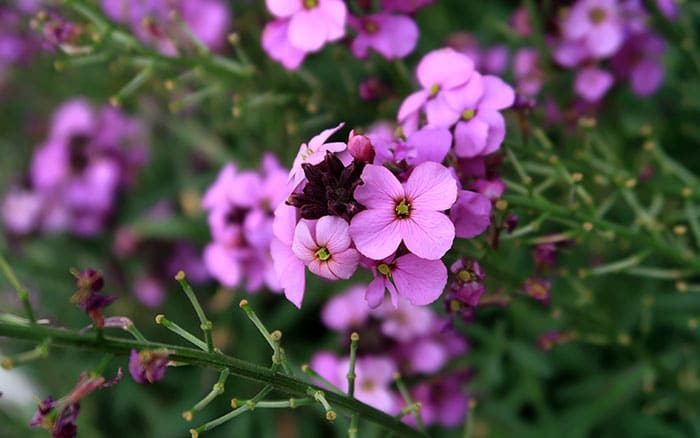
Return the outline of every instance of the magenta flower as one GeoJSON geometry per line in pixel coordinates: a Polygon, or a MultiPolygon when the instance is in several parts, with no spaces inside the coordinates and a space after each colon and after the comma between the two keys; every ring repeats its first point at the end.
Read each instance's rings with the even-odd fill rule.
{"type": "Polygon", "coordinates": [[[349,17],[349,25],[359,33],[353,40],[351,48],[354,55],[358,58],[363,59],[367,58],[369,49],[373,49],[387,59],[403,58],[413,51],[417,43],[419,32],[417,25],[410,17],[402,15],[395,15],[387,13],[380,13],[363,17],[349,17]]]}
{"type": "Polygon", "coordinates": [[[305,52],[314,52],[318,50],[327,42],[338,40],[345,35],[345,26],[347,15],[347,9],[345,3],[340,0],[266,0],[266,4],[269,11],[278,18],[289,18],[288,39],[295,48],[305,52]]]}
{"type": "Polygon", "coordinates": [[[586,101],[592,103],[600,101],[612,86],[614,81],[612,74],[605,70],[595,67],[588,67],[579,71],[576,77],[574,87],[576,94],[586,101]]]}
{"type": "Polygon", "coordinates": [[[398,122],[404,125],[405,132],[409,133],[416,130],[421,109],[426,113],[428,125],[436,127],[449,127],[459,120],[460,114],[447,104],[446,95],[467,83],[474,72],[474,64],[472,60],[450,48],[442,48],[431,52],[424,56],[418,65],[416,74],[419,82],[423,89],[408,96],[404,101],[398,111],[398,122]]]}
{"type": "Polygon", "coordinates": [[[385,290],[388,290],[392,304],[398,307],[398,295],[405,297],[412,305],[426,305],[435,301],[441,294],[447,282],[447,269],[440,260],[427,260],[419,258],[412,254],[407,254],[397,258],[393,261],[388,259],[377,263],[372,269],[376,277],[369,284],[365,293],[365,298],[370,308],[377,308],[384,300],[385,290]]]}
{"type": "MultiPolygon", "coordinates": [[[[468,412],[469,398],[461,388],[464,378],[457,375],[451,375],[442,378],[439,382],[423,383],[419,384],[411,391],[414,401],[422,403],[421,415],[423,421],[426,425],[439,424],[445,427],[455,427],[461,424],[468,412]]],[[[406,417],[413,422],[413,417],[406,417]]]]}
{"type": "Polygon", "coordinates": [[[435,313],[429,307],[413,305],[407,299],[399,299],[396,307],[388,305],[385,301],[383,305],[376,309],[373,314],[382,320],[381,327],[381,332],[386,336],[394,339],[400,342],[407,342],[415,338],[428,334],[436,317],[435,313]]]}
{"type": "Polygon", "coordinates": [[[397,11],[405,13],[412,13],[424,7],[432,4],[435,0],[381,0],[381,8],[386,11],[397,11]]]}
{"type": "Polygon", "coordinates": [[[292,248],[293,253],[308,266],[309,270],[317,275],[331,280],[346,279],[350,278],[359,265],[360,254],[351,246],[352,242],[348,230],[350,225],[343,219],[336,216],[324,216],[317,221],[301,220],[296,226],[292,248]]]}
{"type": "Polygon", "coordinates": [[[163,379],[165,374],[167,365],[169,361],[168,357],[170,353],[168,351],[148,350],[144,350],[140,352],[132,348],[130,355],[129,364],[129,370],[132,377],[137,383],[144,384],[151,384],[163,379]]]}
{"type": "Polygon", "coordinates": [[[339,142],[325,143],[327,139],[344,126],[344,123],[341,123],[334,128],[327,129],[315,136],[308,143],[303,143],[300,147],[289,174],[289,179],[292,183],[292,189],[296,188],[300,182],[304,180],[305,176],[301,165],[304,163],[315,165],[324,160],[326,152],[339,152],[344,151],[347,147],[346,143],[339,142]]]}
{"type": "Polygon", "coordinates": [[[340,294],[335,295],[325,303],[321,313],[321,319],[328,328],[338,331],[342,331],[362,328],[370,315],[369,309],[364,299],[364,294],[367,286],[359,285],[355,285],[340,294]]]}
{"type": "Polygon", "coordinates": [[[452,136],[449,130],[445,128],[435,128],[425,127],[417,131],[413,132],[404,139],[395,137],[381,132],[367,134],[375,147],[376,156],[373,163],[379,165],[386,163],[392,163],[397,164],[405,160],[408,165],[415,166],[429,160],[438,163],[442,163],[449,151],[452,144],[452,136]]]}
{"type": "Polygon", "coordinates": [[[615,53],[623,42],[624,33],[617,0],[579,0],[571,7],[562,24],[562,31],[565,38],[569,40],[581,40],[592,55],[598,58],[605,58],[615,53]]]}
{"type": "Polygon", "coordinates": [[[306,52],[293,46],[289,40],[289,19],[279,19],[271,22],[267,23],[262,32],[262,46],[271,58],[279,62],[288,70],[295,70],[301,65],[305,58],[306,52]]]}
{"type": "Polygon", "coordinates": [[[454,225],[442,211],[449,209],[455,202],[457,197],[457,183],[449,170],[442,165],[432,162],[425,162],[416,166],[406,182],[402,183],[385,167],[374,165],[367,165],[363,171],[361,178],[365,183],[356,188],[354,195],[357,201],[364,205],[367,209],[356,214],[352,219],[350,226],[350,234],[359,252],[373,260],[381,260],[392,255],[403,241],[409,251],[419,257],[430,260],[440,259],[451,247],[455,234],[454,225]]]}
{"type": "Polygon", "coordinates": [[[450,218],[453,222],[455,226],[455,233],[456,237],[467,238],[472,238],[482,233],[489,225],[491,221],[490,215],[491,211],[491,202],[487,197],[479,193],[465,190],[461,190],[457,200],[450,210],[450,218]]]}
{"type": "Polygon", "coordinates": [[[643,97],[653,94],[660,86],[664,76],[664,69],[662,59],[665,49],[665,42],[659,36],[649,32],[645,32],[629,37],[623,46],[611,60],[612,69],[617,77],[629,79],[632,90],[636,95],[643,97]]]}
{"type": "Polygon", "coordinates": [[[515,94],[512,88],[496,76],[482,76],[475,72],[468,83],[463,87],[448,94],[446,99],[451,108],[461,116],[454,130],[455,144],[455,152],[457,156],[469,158],[493,153],[499,148],[505,137],[505,120],[499,111],[509,107],[514,103],[515,94]]]}

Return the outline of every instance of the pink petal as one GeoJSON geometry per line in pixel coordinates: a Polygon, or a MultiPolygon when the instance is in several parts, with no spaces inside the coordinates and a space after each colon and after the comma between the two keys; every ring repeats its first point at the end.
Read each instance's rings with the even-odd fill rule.
{"type": "Polygon", "coordinates": [[[365,298],[370,308],[375,308],[379,307],[382,303],[384,299],[385,291],[385,277],[380,274],[372,280],[368,286],[365,294],[365,298]]]}
{"type": "Polygon", "coordinates": [[[338,253],[333,253],[330,260],[327,262],[328,268],[335,278],[336,279],[348,279],[356,272],[360,259],[360,255],[357,250],[350,248],[346,250],[338,253]]]}
{"type": "Polygon", "coordinates": [[[318,246],[326,247],[329,251],[331,255],[335,257],[335,254],[346,250],[350,247],[351,241],[349,234],[349,225],[344,219],[337,216],[324,216],[317,221],[316,228],[316,242],[318,246]]]}
{"type": "Polygon", "coordinates": [[[483,77],[480,73],[474,72],[468,82],[462,86],[444,92],[444,96],[448,104],[454,112],[461,114],[465,110],[472,109],[472,110],[476,109],[480,99],[484,93],[484,86],[483,77]]]}
{"type": "Polygon", "coordinates": [[[514,102],[515,98],[515,94],[512,87],[496,76],[487,75],[483,77],[484,94],[479,104],[479,109],[501,110],[510,107],[514,102]]]}
{"type": "Polygon", "coordinates": [[[481,155],[486,146],[489,129],[488,124],[478,118],[475,118],[468,121],[464,121],[460,122],[456,125],[454,133],[455,143],[455,153],[458,157],[465,158],[472,158],[481,155]]]}
{"type": "Polygon", "coordinates": [[[291,44],[298,49],[307,52],[314,52],[319,50],[327,40],[324,20],[326,16],[317,8],[309,10],[302,10],[294,14],[290,20],[288,36],[291,44]]]}
{"type": "Polygon", "coordinates": [[[409,145],[415,147],[416,155],[410,164],[417,165],[426,161],[432,161],[440,163],[444,160],[452,144],[452,136],[447,128],[428,128],[426,127],[409,135],[406,141],[409,145]]]}
{"type": "Polygon", "coordinates": [[[398,111],[397,120],[402,123],[411,115],[417,112],[424,105],[428,98],[428,91],[418,91],[411,94],[403,101],[398,111]]]}
{"type": "Polygon", "coordinates": [[[292,242],[294,238],[294,232],[296,224],[296,218],[297,210],[295,207],[282,203],[274,210],[274,220],[272,226],[274,236],[286,244],[291,247],[292,242]]]}
{"type": "Polygon", "coordinates": [[[302,219],[297,225],[295,229],[293,242],[292,243],[292,251],[301,261],[310,262],[317,259],[315,252],[319,249],[319,246],[314,239],[309,228],[309,221],[302,219]]]}
{"type": "Polygon", "coordinates": [[[423,339],[411,345],[410,356],[410,361],[411,371],[418,373],[423,373],[430,374],[438,371],[446,364],[448,357],[443,346],[434,340],[429,339],[423,339]]]}
{"type": "Polygon", "coordinates": [[[440,93],[432,99],[429,99],[425,105],[425,111],[428,123],[432,127],[439,127],[448,128],[458,121],[461,115],[460,112],[454,110],[447,102],[445,97],[445,93],[440,93]]]}
{"type": "Polygon", "coordinates": [[[600,58],[604,58],[612,55],[618,50],[622,43],[624,36],[622,26],[618,23],[612,22],[608,22],[603,25],[596,26],[595,30],[590,32],[587,37],[587,46],[592,54],[600,58]]]}
{"type": "Polygon", "coordinates": [[[431,52],[422,58],[417,68],[417,76],[420,83],[424,88],[429,89],[435,84],[439,85],[443,88],[451,88],[457,86],[466,82],[474,71],[474,65],[471,59],[465,55],[461,54],[450,48],[442,48],[431,52]]]}
{"type": "Polygon", "coordinates": [[[234,251],[229,250],[223,245],[212,243],[205,247],[203,255],[203,260],[208,272],[222,284],[228,287],[233,287],[237,286],[241,279],[241,270],[240,263],[234,251]]]}
{"type": "Polygon", "coordinates": [[[285,297],[299,309],[303,299],[305,287],[305,281],[304,264],[298,259],[289,246],[274,238],[270,248],[273,261],[273,265],[278,277],[280,285],[284,291],[285,297]]]}
{"type": "Polygon", "coordinates": [[[506,130],[505,121],[500,112],[496,111],[485,110],[476,115],[476,119],[487,124],[488,126],[488,134],[485,148],[482,150],[481,155],[488,155],[498,150],[505,138],[506,130]]]}
{"type": "Polygon", "coordinates": [[[413,212],[420,210],[431,210],[440,211],[449,209],[454,203],[457,198],[458,190],[457,183],[451,172],[445,167],[435,162],[427,161],[415,167],[408,179],[404,184],[404,188],[406,195],[409,199],[413,212]]]}
{"type": "Polygon", "coordinates": [[[383,208],[393,211],[396,200],[404,198],[404,189],[398,180],[387,168],[377,165],[366,165],[361,175],[362,184],[355,189],[354,196],[357,201],[368,208],[383,208]]]}
{"type": "Polygon", "coordinates": [[[444,264],[439,260],[424,260],[412,254],[408,254],[400,257],[396,261],[396,266],[392,274],[393,279],[399,294],[407,299],[414,305],[426,305],[431,303],[439,298],[447,282],[447,270],[444,264]]]}
{"type": "Polygon", "coordinates": [[[324,20],[326,25],[326,37],[327,41],[333,41],[342,38],[345,34],[345,26],[347,19],[347,8],[345,4],[342,0],[320,0],[318,8],[325,14],[324,20]]]}
{"type": "Polygon", "coordinates": [[[302,9],[302,0],[265,0],[266,5],[268,10],[274,15],[282,18],[290,16],[296,12],[302,9]]]}
{"type": "Polygon", "coordinates": [[[479,235],[489,226],[490,222],[491,203],[489,199],[479,193],[462,190],[457,201],[450,211],[450,217],[455,225],[455,231],[456,237],[469,238],[479,235]]]}
{"type": "Polygon", "coordinates": [[[446,215],[440,212],[427,210],[413,210],[409,218],[398,221],[400,235],[409,251],[421,258],[429,260],[439,260],[451,248],[455,235],[455,230],[454,225],[446,215]]]}
{"type": "Polygon", "coordinates": [[[267,23],[262,32],[262,46],[271,58],[281,63],[287,70],[293,70],[299,67],[306,56],[306,52],[292,46],[288,39],[289,27],[289,19],[281,19],[267,23]]]}
{"type": "MultiPolygon", "coordinates": [[[[318,150],[331,136],[343,127],[345,123],[341,122],[336,126],[332,128],[326,129],[312,138],[308,143],[308,148],[312,149],[314,152],[318,150]]],[[[333,146],[328,145],[331,152],[338,152],[344,149],[339,146],[345,143],[335,144],[334,142],[333,146]]]]}
{"type": "Polygon", "coordinates": [[[401,241],[401,236],[396,215],[393,208],[387,210],[381,209],[373,209],[365,210],[355,215],[352,219],[349,230],[356,247],[361,254],[371,259],[377,260],[381,260],[393,254],[398,247],[401,241]]]}

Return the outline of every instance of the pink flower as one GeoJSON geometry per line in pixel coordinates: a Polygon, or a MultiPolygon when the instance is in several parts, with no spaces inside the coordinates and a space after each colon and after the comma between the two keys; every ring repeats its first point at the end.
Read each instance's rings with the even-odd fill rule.
{"type": "Polygon", "coordinates": [[[326,152],[339,152],[344,151],[347,147],[346,143],[339,142],[325,143],[327,139],[344,126],[344,123],[341,123],[334,128],[328,129],[313,137],[307,144],[303,143],[300,147],[289,174],[289,179],[292,183],[293,188],[296,188],[300,182],[304,180],[305,176],[301,165],[304,163],[315,165],[324,160],[326,152]]]}
{"type": "Polygon", "coordinates": [[[612,86],[614,81],[612,74],[605,70],[595,67],[590,67],[580,70],[576,77],[574,87],[576,94],[587,102],[599,102],[612,86]]]}
{"type": "Polygon", "coordinates": [[[578,0],[572,7],[562,23],[562,31],[566,39],[582,41],[592,55],[599,58],[605,58],[615,53],[623,42],[624,33],[617,0],[578,0]]]}
{"type": "Polygon", "coordinates": [[[398,307],[398,295],[404,296],[412,305],[426,305],[435,301],[441,294],[447,282],[447,269],[440,260],[427,260],[419,258],[412,254],[406,254],[392,261],[388,259],[377,263],[373,270],[376,277],[369,284],[365,293],[365,298],[371,308],[376,308],[384,301],[385,289],[389,291],[391,301],[394,307],[398,307]]]}
{"type": "Polygon", "coordinates": [[[381,8],[386,11],[398,11],[406,13],[411,13],[415,12],[420,9],[433,3],[435,0],[381,0],[381,8]]]}
{"type": "Polygon", "coordinates": [[[443,48],[428,53],[420,62],[417,68],[417,78],[423,89],[408,96],[399,108],[398,121],[404,125],[404,130],[410,133],[417,128],[420,111],[424,111],[427,117],[428,125],[438,127],[449,127],[459,120],[460,114],[448,105],[445,95],[450,92],[461,87],[468,82],[474,71],[474,63],[470,58],[457,52],[451,48],[443,48]]]}
{"type": "Polygon", "coordinates": [[[273,223],[273,232],[274,236],[270,248],[274,269],[278,277],[280,286],[284,291],[285,297],[299,309],[303,300],[305,285],[305,280],[304,263],[296,256],[292,250],[292,244],[295,232],[296,218],[296,208],[283,203],[277,207],[274,213],[275,219],[273,223]]]}
{"type": "Polygon", "coordinates": [[[367,286],[360,285],[356,285],[351,287],[341,294],[335,295],[327,301],[322,310],[321,314],[321,318],[323,322],[327,327],[337,331],[341,331],[348,330],[352,328],[358,329],[363,327],[369,316],[369,310],[364,299],[364,294],[367,286]]]}
{"type": "Polygon", "coordinates": [[[350,16],[349,23],[358,33],[352,43],[352,52],[358,58],[363,59],[367,58],[369,49],[373,49],[387,59],[403,58],[413,51],[418,40],[419,30],[412,18],[402,15],[394,15],[387,13],[381,13],[359,18],[350,16]]]}
{"type": "Polygon", "coordinates": [[[419,257],[430,260],[440,259],[451,247],[455,234],[454,225],[442,211],[449,209],[457,200],[457,183],[449,170],[440,164],[433,162],[424,162],[414,168],[407,181],[403,184],[385,167],[374,165],[367,165],[363,171],[361,178],[364,184],[356,188],[354,193],[355,199],[368,208],[354,216],[350,225],[350,234],[359,252],[373,260],[381,260],[392,255],[398,248],[402,241],[411,252],[419,257]]]}
{"type": "Polygon", "coordinates": [[[481,194],[465,190],[461,190],[456,202],[450,210],[450,218],[455,225],[455,233],[457,237],[466,238],[470,238],[479,235],[489,226],[490,222],[491,202],[487,197],[481,194]]]}
{"type": "Polygon", "coordinates": [[[269,11],[278,18],[289,18],[288,40],[295,48],[305,52],[316,52],[327,42],[338,40],[345,35],[345,24],[347,16],[347,9],[345,3],[340,0],[266,0],[266,4],[269,11]]]}
{"type": "Polygon", "coordinates": [[[430,308],[423,306],[417,306],[404,299],[399,299],[396,307],[388,306],[386,302],[382,306],[377,309],[375,314],[382,319],[381,328],[381,332],[386,336],[394,339],[400,342],[408,342],[415,338],[428,334],[436,317],[435,313],[430,308]]]}
{"type": "Polygon", "coordinates": [[[460,118],[455,128],[455,154],[460,157],[472,157],[491,154],[499,148],[505,137],[505,120],[499,111],[512,105],[515,99],[515,94],[512,88],[496,76],[482,76],[475,72],[467,84],[460,89],[449,94],[447,100],[452,109],[460,114],[460,118]]]}
{"type": "Polygon", "coordinates": [[[343,219],[336,216],[324,216],[317,221],[301,220],[295,228],[292,250],[299,259],[305,262],[310,271],[320,276],[331,280],[346,279],[350,278],[357,268],[359,263],[359,253],[351,246],[352,242],[348,232],[349,224],[343,219]]]}
{"type": "Polygon", "coordinates": [[[302,63],[307,53],[295,47],[291,44],[288,37],[289,19],[279,19],[271,22],[267,23],[263,30],[262,37],[262,46],[271,58],[281,63],[286,69],[291,70],[297,69],[302,63]]]}

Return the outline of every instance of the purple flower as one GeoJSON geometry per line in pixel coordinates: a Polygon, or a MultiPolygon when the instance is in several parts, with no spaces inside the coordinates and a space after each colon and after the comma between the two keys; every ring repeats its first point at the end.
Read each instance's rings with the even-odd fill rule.
{"type": "Polygon", "coordinates": [[[274,237],[271,243],[271,253],[274,269],[277,275],[280,286],[283,290],[286,298],[298,308],[300,308],[303,299],[305,286],[305,275],[304,264],[293,252],[292,248],[297,220],[296,213],[296,208],[285,204],[280,204],[274,213],[275,219],[273,223],[273,229],[274,237]]]}
{"type": "Polygon", "coordinates": [[[491,221],[491,202],[487,197],[479,193],[465,190],[461,190],[455,203],[450,210],[450,218],[454,224],[456,237],[467,238],[472,238],[482,233],[489,225],[491,221]]]}
{"type": "Polygon", "coordinates": [[[539,54],[537,50],[533,48],[522,48],[517,51],[514,57],[514,66],[513,68],[517,86],[518,92],[526,96],[533,97],[538,94],[543,84],[544,74],[540,65],[539,54]]]}
{"type": "Polygon", "coordinates": [[[168,351],[148,350],[144,350],[140,352],[132,348],[129,361],[129,371],[135,382],[142,384],[151,384],[163,379],[165,374],[167,365],[169,361],[168,357],[170,353],[168,351]]]}
{"type": "Polygon", "coordinates": [[[419,32],[417,25],[410,17],[402,15],[395,15],[388,13],[380,13],[363,17],[350,17],[348,21],[351,27],[359,33],[353,40],[351,48],[354,55],[361,59],[367,58],[369,49],[373,49],[387,59],[403,58],[413,51],[417,43],[419,32]]]}
{"type": "Polygon", "coordinates": [[[468,82],[474,71],[474,63],[470,58],[457,52],[451,48],[442,48],[431,52],[424,56],[417,67],[417,78],[423,89],[408,96],[404,101],[398,111],[398,122],[403,124],[406,133],[412,133],[417,127],[421,110],[426,114],[428,126],[448,128],[460,118],[460,113],[456,111],[447,103],[446,95],[450,92],[461,87],[468,82]],[[450,66],[449,70],[444,66],[450,66]]]}
{"type": "Polygon", "coordinates": [[[426,260],[411,254],[407,254],[392,260],[386,260],[376,263],[372,270],[375,276],[368,286],[364,296],[370,307],[377,308],[384,300],[385,289],[389,291],[391,301],[394,306],[398,306],[398,295],[402,296],[415,305],[426,305],[435,301],[441,294],[447,282],[447,269],[440,260],[426,260]]]}
{"type": "Polygon", "coordinates": [[[325,130],[311,139],[308,143],[303,143],[300,147],[289,174],[289,179],[292,183],[292,187],[295,188],[304,180],[305,176],[302,167],[303,162],[313,165],[318,164],[325,159],[326,152],[339,152],[344,151],[347,147],[346,143],[339,142],[325,143],[327,139],[344,126],[344,123],[341,123],[334,128],[325,130]]]}
{"type": "MultiPolygon", "coordinates": [[[[464,377],[457,375],[450,375],[444,377],[437,382],[423,383],[416,386],[411,392],[413,400],[422,404],[421,412],[422,420],[426,425],[439,424],[445,427],[455,427],[462,423],[468,411],[469,402],[469,398],[461,388],[464,381],[464,377]]],[[[413,417],[406,417],[412,423],[414,422],[413,417]]]]}
{"type": "Polygon", "coordinates": [[[624,33],[617,0],[578,0],[571,8],[562,23],[562,33],[567,40],[581,41],[592,55],[598,58],[605,58],[615,53],[623,42],[624,33]]]}
{"type": "Polygon", "coordinates": [[[328,328],[338,331],[347,331],[354,328],[358,329],[363,327],[370,314],[369,310],[364,299],[366,287],[362,285],[355,285],[340,294],[335,295],[325,303],[321,313],[321,319],[328,328]]]}
{"type": "Polygon", "coordinates": [[[138,277],[134,283],[134,292],[137,298],[141,303],[150,308],[156,308],[162,305],[166,296],[166,290],[161,280],[157,276],[146,274],[138,277]]]}
{"type": "Polygon", "coordinates": [[[370,163],[374,160],[376,154],[371,139],[364,135],[357,135],[354,130],[350,133],[347,145],[348,151],[353,158],[361,162],[370,163]]]}
{"type": "Polygon", "coordinates": [[[295,229],[292,250],[297,257],[304,262],[311,272],[322,277],[333,280],[350,278],[357,268],[360,257],[358,251],[351,247],[352,243],[348,230],[350,225],[343,219],[336,216],[324,216],[315,222],[303,220],[298,223],[295,229]]]}
{"type": "Polygon", "coordinates": [[[288,39],[292,46],[304,52],[316,52],[327,42],[338,40],[345,35],[345,24],[347,16],[347,9],[345,3],[340,0],[266,0],[266,4],[269,11],[278,18],[289,18],[288,39]]]}
{"type": "Polygon", "coordinates": [[[95,327],[101,329],[104,325],[104,317],[102,311],[103,308],[113,303],[119,297],[101,294],[100,291],[104,284],[102,274],[92,269],[88,269],[81,271],[71,270],[71,274],[75,277],[78,289],[71,298],[71,302],[77,304],[93,321],[95,327]]]}
{"type": "Polygon", "coordinates": [[[656,5],[661,13],[669,20],[674,21],[678,18],[679,8],[678,4],[678,0],[655,0],[656,5]]]}
{"type": "Polygon", "coordinates": [[[381,8],[386,11],[395,11],[407,13],[412,13],[424,7],[432,4],[435,0],[381,0],[381,8]]]}
{"type": "Polygon", "coordinates": [[[574,87],[576,94],[586,101],[592,103],[600,101],[612,86],[614,81],[612,74],[605,70],[595,67],[588,67],[579,71],[576,77],[574,87]]]}
{"type": "Polygon", "coordinates": [[[452,142],[452,136],[448,129],[425,127],[413,132],[404,139],[381,133],[367,133],[374,143],[376,153],[374,164],[378,165],[388,163],[399,164],[403,161],[413,167],[427,161],[433,161],[437,163],[443,162],[449,152],[452,142]]]}
{"type": "Polygon", "coordinates": [[[307,52],[299,49],[292,45],[288,38],[289,30],[289,19],[280,19],[269,22],[265,26],[262,33],[262,46],[271,58],[279,62],[288,70],[295,70],[301,65],[305,58],[307,52]]]}
{"type": "Polygon", "coordinates": [[[623,46],[611,60],[612,69],[617,77],[630,80],[630,84],[633,92],[640,97],[651,95],[660,87],[664,76],[664,69],[662,59],[666,46],[664,40],[656,34],[646,32],[629,37],[623,46]]]}
{"type": "Polygon", "coordinates": [[[406,342],[421,336],[428,334],[436,317],[435,313],[430,308],[423,306],[417,306],[404,299],[399,299],[396,308],[385,302],[372,313],[382,320],[381,325],[381,331],[385,336],[395,339],[400,342],[406,342]]]}
{"type": "Polygon", "coordinates": [[[415,167],[407,181],[402,184],[385,166],[367,165],[362,174],[363,185],[357,187],[354,193],[356,200],[368,208],[353,217],[350,226],[350,234],[359,252],[373,260],[381,260],[392,255],[403,242],[411,253],[426,259],[433,260],[440,259],[451,247],[455,234],[454,225],[442,211],[448,209],[455,203],[457,196],[457,184],[449,170],[441,165],[433,162],[425,162],[415,167]]]}
{"type": "Polygon", "coordinates": [[[505,137],[505,121],[499,110],[510,107],[515,99],[515,94],[512,88],[496,76],[482,76],[475,72],[466,85],[448,94],[446,99],[451,108],[460,115],[454,132],[455,142],[455,154],[460,157],[472,157],[491,154],[499,148],[505,137]]]}

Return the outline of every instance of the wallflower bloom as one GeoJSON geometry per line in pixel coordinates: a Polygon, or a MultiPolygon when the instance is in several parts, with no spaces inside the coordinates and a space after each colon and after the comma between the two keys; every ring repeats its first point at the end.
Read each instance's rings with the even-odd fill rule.
{"type": "Polygon", "coordinates": [[[419,257],[430,260],[438,260],[451,248],[455,233],[454,225],[442,211],[449,209],[455,203],[457,196],[457,184],[449,170],[441,165],[433,162],[425,162],[415,167],[405,183],[401,183],[385,166],[367,165],[360,178],[365,182],[355,190],[355,199],[367,208],[354,216],[350,225],[350,234],[359,252],[373,260],[381,260],[392,255],[403,241],[409,251],[419,257]]]}
{"type": "Polygon", "coordinates": [[[140,352],[132,348],[130,355],[129,364],[129,370],[132,377],[137,383],[144,384],[151,384],[163,379],[165,374],[167,365],[169,361],[168,359],[169,351],[148,350],[144,350],[140,352]]]}
{"type": "Polygon", "coordinates": [[[461,190],[455,203],[450,210],[450,218],[453,222],[455,226],[455,233],[456,237],[465,238],[472,238],[482,233],[490,225],[491,221],[490,215],[491,211],[491,202],[487,197],[479,193],[466,190],[461,190]]]}
{"type": "Polygon", "coordinates": [[[664,75],[663,56],[665,49],[665,41],[657,35],[650,32],[646,32],[629,37],[622,47],[610,61],[614,72],[617,77],[629,80],[633,92],[640,97],[648,96],[654,93],[661,85],[664,75]]]}
{"type": "Polygon", "coordinates": [[[469,158],[493,153],[499,148],[505,137],[505,121],[499,110],[510,107],[515,99],[515,94],[512,88],[496,76],[482,76],[475,72],[467,85],[459,90],[448,94],[446,98],[452,109],[460,115],[454,130],[455,144],[455,152],[457,156],[469,158]]]}
{"type": "Polygon", "coordinates": [[[344,123],[340,123],[336,127],[322,131],[321,133],[315,136],[308,143],[303,143],[300,147],[289,174],[289,180],[292,184],[292,187],[295,188],[304,180],[305,176],[301,165],[304,163],[314,165],[318,164],[325,159],[326,152],[339,152],[344,151],[347,147],[346,143],[338,142],[325,143],[327,139],[344,126],[344,123]]]}
{"type": "Polygon", "coordinates": [[[352,243],[348,232],[349,224],[343,219],[336,216],[324,216],[315,222],[304,220],[300,221],[295,230],[292,250],[299,259],[305,262],[311,272],[322,277],[332,280],[347,279],[356,271],[360,257],[358,252],[350,247],[352,243]]]}
{"type": "Polygon", "coordinates": [[[295,254],[292,250],[292,244],[294,239],[295,227],[297,222],[296,213],[296,208],[283,203],[278,206],[274,213],[275,217],[273,224],[273,232],[274,236],[270,248],[274,269],[279,280],[280,286],[283,290],[286,298],[299,309],[303,300],[305,285],[305,275],[304,264],[295,254]]]}
{"type": "Polygon", "coordinates": [[[593,103],[601,100],[613,85],[614,79],[611,73],[605,70],[595,67],[589,67],[579,71],[575,80],[574,88],[577,95],[587,102],[593,103]]]}
{"type": "Polygon", "coordinates": [[[323,322],[328,328],[338,331],[345,331],[353,328],[360,329],[369,317],[370,313],[364,298],[366,287],[362,285],[354,285],[344,292],[334,296],[325,303],[321,313],[321,318],[323,322]]]}
{"type": "Polygon", "coordinates": [[[340,0],[266,0],[266,4],[269,11],[278,18],[289,18],[288,34],[289,42],[296,48],[305,52],[313,52],[318,50],[327,42],[338,40],[345,35],[345,24],[347,16],[347,9],[345,3],[340,0]]]}
{"type": "Polygon", "coordinates": [[[286,69],[291,70],[297,69],[302,63],[306,56],[306,52],[295,47],[291,43],[288,38],[289,28],[289,19],[279,19],[271,22],[267,23],[262,32],[262,46],[271,58],[281,63],[286,69]]]}
{"type": "Polygon", "coordinates": [[[389,291],[390,298],[394,307],[398,307],[398,295],[405,297],[412,305],[427,305],[438,299],[447,283],[447,269],[441,260],[426,260],[411,254],[406,254],[393,260],[387,259],[376,264],[373,268],[375,277],[366,288],[365,299],[371,308],[377,308],[384,300],[385,290],[389,291]]]}
{"type": "Polygon", "coordinates": [[[605,58],[615,53],[623,42],[624,34],[617,0],[579,0],[571,7],[562,24],[562,31],[565,37],[570,40],[581,40],[589,52],[597,58],[605,58]]]}
{"type": "Polygon", "coordinates": [[[414,21],[408,16],[391,14],[382,12],[377,14],[363,17],[350,17],[348,21],[351,27],[359,33],[353,40],[351,48],[354,55],[361,59],[367,58],[369,49],[373,49],[387,59],[403,58],[413,51],[417,43],[419,32],[418,28],[414,21]]]}

